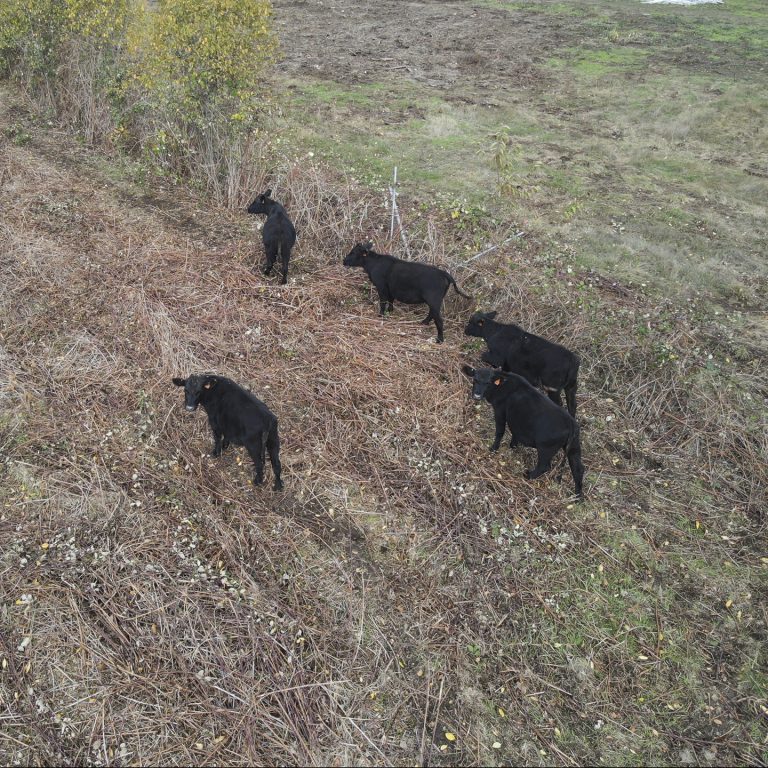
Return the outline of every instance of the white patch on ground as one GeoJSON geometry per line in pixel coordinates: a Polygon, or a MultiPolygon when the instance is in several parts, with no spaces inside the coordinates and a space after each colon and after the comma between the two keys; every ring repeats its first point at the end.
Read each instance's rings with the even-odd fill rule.
{"type": "Polygon", "coordinates": [[[641,1],[647,4],[665,4],[690,5],[695,5],[711,3],[722,4],[724,0],[643,0],[641,1]]]}

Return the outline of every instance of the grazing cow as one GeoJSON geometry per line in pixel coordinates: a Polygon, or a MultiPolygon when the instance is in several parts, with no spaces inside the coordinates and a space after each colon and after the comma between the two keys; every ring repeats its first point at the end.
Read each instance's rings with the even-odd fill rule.
{"type": "Polygon", "coordinates": [[[568,410],[573,417],[576,412],[576,395],[579,358],[566,348],[525,331],[517,325],[495,322],[496,312],[475,313],[471,316],[464,334],[484,338],[489,350],[481,356],[483,360],[493,366],[500,366],[503,370],[521,375],[534,385],[543,387],[555,403],[562,406],[561,391],[565,390],[568,410]]]}
{"type": "Polygon", "coordinates": [[[442,303],[448,288],[452,285],[458,294],[466,298],[471,298],[459,289],[453,277],[446,271],[434,266],[416,262],[404,261],[390,255],[380,254],[372,250],[372,243],[356,244],[342,262],[345,267],[362,267],[377,290],[380,303],[380,312],[383,317],[387,308],[392,312],[394,299],[409,304],[427,303],[430,311],[421,324],[427,325],[433,320],[437,329],[437,342],[444,342],[443,321],[440,313],[442,303]]]}
{"type": "Polygon", "coordinates": [[[576,420],[563,408],[555,404],[521,376],[496,369],[484,368],[476,369],[464,364],[462,371],[473,380],[472,396],[476,400],[486,399],[493,406],[496,429],[492,451],[498,450],[506,428],[511,432],[510,448],[520,445],[537,448],[538,456],[536,467],[523,473],[527,479],[533,479],[548,471],[554,456],[562,448],[568,461],[575,485],[576,494],[581,500],[584,469],[581,458],[580,431],[576,420]]]}
{"type": "Polygon", "coordinates": [[[287,284],[288,265],[291,252],[296,240],[296,234],[294,226],[289,218],[285,209],[280,203],[270,198],[272,190],[268,189],[265,193],[257,196],[246,210],[250,214],[266,214],[267,218],[262,231],[262,236],[266,257],[266,263],[263,271],[266,276],[270,273],[278,256],[281,255],[282,265],[282,275],[281,284],[287,284]]]}
{"type": "Polygon", "coordinates": [[[270,460],[275,478],[274,490],[283,489],[279,451],[278,420],[263,402],[231,380],[222,376],[199,374],[185,378],[173,378],[173,384],[185,388],[185,406],[187,411],[195,411],[200,404],[206,412],[214,438],[212,456],[217,457],[232,443],[245,446],[255,465],[254,484],[260,485],[264,478],[265,450],[269,451],[270,460]]]}

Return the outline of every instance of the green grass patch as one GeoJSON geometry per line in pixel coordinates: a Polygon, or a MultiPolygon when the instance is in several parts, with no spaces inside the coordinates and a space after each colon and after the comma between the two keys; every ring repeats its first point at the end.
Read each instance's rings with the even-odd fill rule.
{"type": "Polygon", "coordinates": [[[559,57],[548,59],[548,65],[560,70],[566,67],[573,70],[580,75],[590,77],[600,77],[608,75],[615,75],[616,71],[620,69],[636,68],[644,64],[649,55],[648,52],[625,46],[615,46],[610,49],[596,50],[585,50],[581,48],[577,48],[566,51],[559,57]]]}

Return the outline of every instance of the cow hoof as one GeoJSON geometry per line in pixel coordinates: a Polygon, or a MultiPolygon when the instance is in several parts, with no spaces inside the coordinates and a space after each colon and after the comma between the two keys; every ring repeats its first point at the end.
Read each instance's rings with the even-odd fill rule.
{"type": "Polygon", "coordinates": [[[213,458],[217,458],[220,457],[222,452],[221,449],[215,449],[211,452],[210,456],[213,458]]]}
{"type": "Polygon", "coordinates": [[[437,337],[436,342],[439,343],[443,343],[444,341],[444,337],[437,337]]]}
{"type": "Polygon", "coordinates": [[[283,490],[284,486],[284,485],[281,480],[276,480],[273,487],[274,490],[277,491],[283,490]]]}
{"type": "Polygon", "coordinates": [[[262,485],[264,481],[264,478],[254,477],[253,480],[253,484],[256,486],[262,485]]]}
{"type": "Polygon", "coordinates": [[[525,479],[530,480],[531,478],[531,471],[529,470],[524,470],[523,475],[525,479]]]}

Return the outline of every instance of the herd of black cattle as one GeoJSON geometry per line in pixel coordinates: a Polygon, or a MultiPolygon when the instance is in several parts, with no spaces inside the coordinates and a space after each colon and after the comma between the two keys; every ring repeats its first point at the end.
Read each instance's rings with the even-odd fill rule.
{"type": "MultiPolygon", "coordinates": [[[[548,471],[556,454],[562,449],[573,476],[577,497],[582,498],[584,468],[581,459],[580,434],[575,415],[579,358],[566,348],[529,333],[515,325],[496,322],[496,312],[475,312],[470,319],[464,334],[485,339],[488,348],[481,358],[494,367],[477,369],[466,365],[461,370],[473,380],[472,396],[476,400],[486,399],[494,409],[496,431],[492,451],[498,450],[507,426],[511,432],[510,449],[518,445],[536,448],[538,456],[536,467],[525,472],[526,478],[533,479],[548,471]],[[567,410],[562,407],[561,392],[566,396],[567,410]]],[[[255,465],[254,484],[262,484],[264,477],[265,454],[268,450],[275,479],[274,490],[282,489],[277,418],[263,402],[231,380],[218,375],[196,374],[185,379],[173,378],[173,384],[185,387],[185,408],[192,412],[201,404],[207,414],[214,439],[212,454],[215,458],[231,444],[244,445],[255,465]]],[[[443,341],[442,302],[450,286],[466,298],[471,298],[460,291],[453,277],[444,270],[423,263],[404,261],[390,255],[375,253],[371,243],[355,245],[343,262],[344,266],[363,268],[379,294],[381,316],[393,308],[394,300],[409,304],[427,304],[430,310],[422,324],[436,323],[438,343],[443,341]]],[[[296,239],[295,229],[283,206],[271,197],[270,189],[253,201],[246,211],[252,214],[266,214],[267,218],[262,231],[266,260],[264,275],[270,274],[279,254],[282,267],[281,284],[286,284],[290,254],[296,239]]]]}

